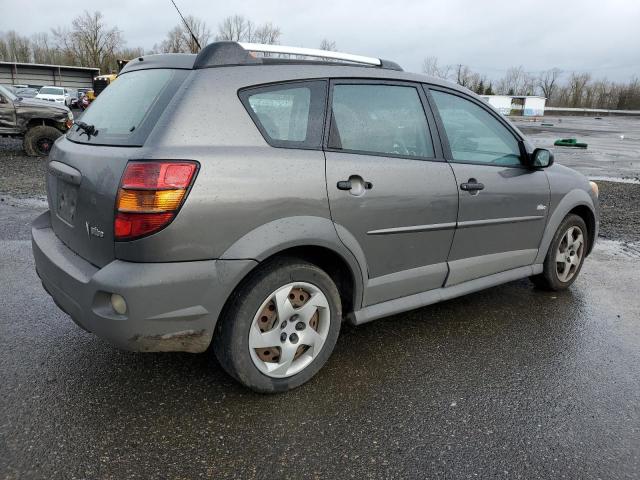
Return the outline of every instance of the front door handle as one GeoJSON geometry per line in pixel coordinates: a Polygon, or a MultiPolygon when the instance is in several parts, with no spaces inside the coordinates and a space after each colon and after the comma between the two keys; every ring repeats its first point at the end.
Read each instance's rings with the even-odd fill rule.
{"type": "Polygon", "coordinates": [[[460,185],[460,189],[464,191],[475,192],[479,191],[484,189],[485,187],[483,183],[479,183],[475,178],[470,178],[467,182],[460,185]]]}

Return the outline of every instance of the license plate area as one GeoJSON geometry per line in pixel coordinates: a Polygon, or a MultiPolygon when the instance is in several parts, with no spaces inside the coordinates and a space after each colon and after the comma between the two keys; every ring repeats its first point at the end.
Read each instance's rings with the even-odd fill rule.
{"type": "Polygon", "coordinates": [[[56,213],[58,217],[70,226],[73,226],[76,213],[78,189],[78,186],[70,184],[60,179],[57,179],[57,186],[56,191],[57,195],[56,204],[56,213]]]}

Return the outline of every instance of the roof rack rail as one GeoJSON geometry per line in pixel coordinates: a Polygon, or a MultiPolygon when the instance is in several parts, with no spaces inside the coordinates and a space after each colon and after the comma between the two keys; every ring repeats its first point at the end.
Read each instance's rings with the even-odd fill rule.
{"type": "MultiPolygon", "coordinates": [[[[251,52],[309,57],[353,64],[403,71],[400,66],[394,62],[371,57],[338,52],[287,46],[238,42],[221,41],[212,43],[203,48],[197,56],[194,65],[195,69],[223,66],[257,64],[264,64],[266,59],[269,63],[277,63],[278,59],[270,57],[257,57],[251,52]]],[[[284,63],[288,63],[292,60],[282,59],[284,63]]],[[[294,61],[305,62],[297,59],[294,61]]]]}

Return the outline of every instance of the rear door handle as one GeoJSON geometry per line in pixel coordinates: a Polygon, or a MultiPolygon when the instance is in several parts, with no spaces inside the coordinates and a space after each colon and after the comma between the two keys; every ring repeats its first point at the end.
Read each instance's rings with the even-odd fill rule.
{"type": "Polygon", "coordinates": [[[365,191],[373,189],[373,185],[371,182],[365,181],[358,175],[351,175],[348,180],[338,181],[336,185],[339,190],[344,190],[349,191],[350,194],[358,197],[364,195],[365,191]]]}
{"type": "Polygon", "coordinates": [[[471,192],[483,190],[485,187],[483,183],[479,183],[476,179],[470,178],[468,182],[460,184],[460,189],[464,191],[468,191],[471,192]]]}
{"type": "Polygon", "coordinates": [[[337,181],[337,188],[340,190],[350,190],[360,184],[364,189],[369,190],[373,188],[373,184],[371,182],[363,181],[357,177],[351,177],[350,180],[337,181]],[[356,186],[351,180],[355,178],[356,180],[356,186]]]}

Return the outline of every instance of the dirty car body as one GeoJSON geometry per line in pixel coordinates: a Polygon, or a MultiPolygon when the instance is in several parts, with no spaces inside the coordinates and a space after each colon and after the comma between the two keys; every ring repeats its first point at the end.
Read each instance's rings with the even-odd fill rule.
{"type": "Polygon", "coordinates": [[[216,334],[216,325],[247,278],[278,258],[299,258],[328,272],[339,289],[343,317],[358,324],[521,278],[539,275],[560,224],[571,214],[581,217],[586,225],[584,255],[591,251],[598,232],[597,193],[585,177],[558,164],[540,168],[533,163],[534,147],[508,121],[468,90],[442,80],[404,72],[391,63],[377,67],[321,62],[282,62],[246,57],[246,62],[228,61],[237,51],[237,44],[221,42],[205,48],[199,55],[154,55],[129,62],[118,79],[101,94],[83,118],[94,130],[74,128],[50,152],[47,182],[50,209],[33,223],[32,236],[36,269],[47,292],[81,327],[129,350],[203,352],[216,334]],[[401,116],[415,118],[386,139],[382,131],[370,146],[358,141],[358,122],[350,123],[355,111],[378,101],[390,113],[398,102],[408,103],[401,116]],[[457,136],[449,131],[470,115],[492,122],[492,131],[514,144],[517,151],[490,164],[463,157],[482,143],[470,129],[457,136]],[[176,168],[188,179],[168,187],[143,185],[136,172],[152,165],[157,169],[176,168]],[[162,227],[137,236],[153,219],[163,192],[172,191],[181,199],[165,209],[162,227]],[[301,98],[306,113],[302,129],[283,123],[279,113],[301,98]],[[139,195],[142,188],[156,190],[146,210],[136,210],[147,201],[139,195]],[[118,111],[119,121],[110,123],[100,117],[108,107],[118,111]],[[334,122],[343,122],[339,136],[334,122]]]}

